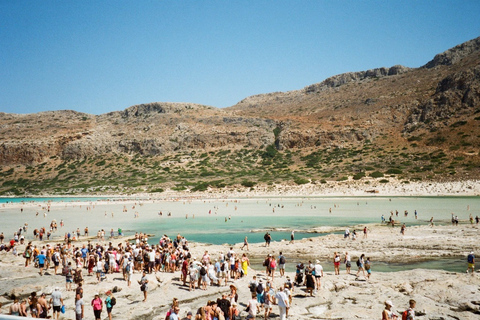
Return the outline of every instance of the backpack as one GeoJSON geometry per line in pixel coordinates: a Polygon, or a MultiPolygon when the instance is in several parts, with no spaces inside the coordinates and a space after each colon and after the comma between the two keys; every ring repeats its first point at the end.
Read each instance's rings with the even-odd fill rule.
{"type": "Polygon", "coordinates": [[[264,292],[262,284],[259,284],[256,289],[257,294],[262,294],[263,290],[264,292]]]}
{"type": "Polygon", "coordinates": [[[255,282],[251,282],[249,286],[250,292],[253,293],[255,292],[257,287],[255,282]]]}
{"type": "Polygon", "coordinates": [[[222,263],[220,269],[221,271],[225,271],[225,265],[226,264],[222,263]]]}
{"type": "Polygon", "coordinates": [[[207,272],[206,271],[205,267],[202,266],[200,270],[200,275],[202,275],[202,276],[206,275],[207,272]]]}
{"type": "Polygon", "coordinates": [[[170,318],[171,313],[172,309],[170,309],[167,313],[165,319],[165,320],[169,320],[170,318]]]}
{"type": "Polygon", "coordinates": [[[469,254],[467,260],[468,258],[468,263],[473,263],[474,260],[474,256],[471,254],[469,254]]]}
{"type": "Polygon", "coordinates": [[[116,298],[112,296],[111,299],[110,304],[112,307],[116,305],[116,298]]]}
{"type": "Polygon", "coordinates": [[[408,311],[408,309],[406,310],[402,313],[402,320],[407,320],[408,314],[409,309],[408,311]]]}
{"type": "Polygon", "coordinates": [[[279,263],[281,264],[285,264],[286,260],[284,256],[282,256],[284,255],[280,256],[279,263]]]}
{"type": "Polygon", "coordinates": [[[360,267],[361,263],[359,258],[356,263],[357,267],[360,267]]]}
{"type": "Polygon", "coordinates": [[[130,264],[129,262],[126,266],[126,270],[125,268],[126,272],[130,272],[131,268],[130,264]]]}

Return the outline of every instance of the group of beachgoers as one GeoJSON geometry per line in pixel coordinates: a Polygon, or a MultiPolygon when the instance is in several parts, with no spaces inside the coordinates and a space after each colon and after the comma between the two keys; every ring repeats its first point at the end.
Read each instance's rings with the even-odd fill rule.
{"type": "MultiPolygon", "coordinates": [[[[136,233],[134,241],[119,242],[116,246],[111,242],[105,245],[105,230],[97,231],[97,243],[88,242],[81,245],[75,245],[75,240],[80,239],[80,229],[65,235],[65,241],[54,245],[28,242],[22,255],[25,260],[25,267],[36,266],[41,276],[48,270],[53,269],[53,275],[62,274],[65,278],[65,290],[75,290],[75,307],[76,319],[84,319],[83,289],[84,275],[95,276],[98,282],[105,280],[108,274],[121,273],[129,288],[133,273],[140,273],[141,277],[138,283],[143,294],[143,301],[147,301],[149,279],[148,274],[160,272],[180,272],[180,281],[184,286],[188,286],[190,291],[198,289],[207,290],[210,285],[228,286],[230,281],[230,292],[198,309],[194,316],[190,311],[186,317],[200,320],[219,319],[239,319],[238,296],[235,281],[248,275],[250,261],[246,253],[236,253],[232,247],[213,258],[207,250],[199,260],[191,254],[187,240],[179,234],[173,240],[164,234],[156,245],[148,244],[148,234],[136,233]],[[71,288],[74,282],[77,288],[71,288]]],[[[263,312],[265,318],[269,318],[273,305],[278,305],[281,320],[285,319],[292,302],[292,294],[296,286],[305,286],[306,295],[312,296],[321,289],[321,281],[324,276],[323,268],[319,261],[297,264],[295,280],[285,276],[286,257],[280,252],[277,257],[270,253],[264,259],[265,275],[258,272],[249,283],[249,288],[252,298],[247,304],[248,319],[253,319],[263,312]],[[279,287],[275,288],[274,282],[276,274],[285,279],[279,287]]],[[[12,315],[46,318],[49,310],[53,311],[54,318],[58,319],[63,302],[56,287],[49,302],[42,292],[38,296],[35,292],[28,298],[21,301],[15,300],[9,310],[12,315]]],[[[97,293],[91,303],[96,319],[100,319],[104,304],[110,320],[112,316],[112,309],[116,302],[111,291],[108,291],[104,302],[97,293]]],[[[17,256],[16,244],[24,244],[28,225],[26,224],[14,233],[14,237],[4,245],[3,231],[0,235],[2,250],[11,251],[17,256]]],[[[352,260],[349,253],[334,252],[332,259],[336,276],[340,274],[340,266],[343,261],[347,275],[351,273],[352,260]]],[[[356,274],[357,280],[361,273],[368,282],[371,275],[371,260],[363,254],[356,261],[358,269],[356,274]]],[[[167,319],[178,320],[179,303],[175,299],[167,319]]],[[[389,311],[393,303],[386,301],[382,319],[395,319],[395,315],[389,311]]],[[[468,272],[474,273],[474,255],[472,251],[468,258],[468,272]]],[[[44,229],[34,229],[34,240],[42,240],[40,234],[45,233],[44,229]]],[[[356,239],[356,230],[351,234],[347,228],[343,237],[356,239]]],[[[265,233],[265,246],[269,247],[271,240],[270,233],[265,233]]],[[[367,239],[369,230],[365,225],[362,236],[367,239]]],[[[55,232],[58,226],[52,222],[50,231],[55,232]]],[[[84,230],[84,236],[88,237],[89,231],[87,226],[84,230]]],[[[248,248],[247,236],[242,249],[248,248]]],[[[292,230],[290,243],[294,242],[294,234],[292,230]]],[[[113,228],[110,232],[110,238],[114,237],[113,228]]],[[[122,231],[118,228],[117,235],[122,235],[122,231]]],[[[416,303],[411,304],[412,311],[416,303]]],[[[63,228],[63,220],[59,225],[63,228]]]]}

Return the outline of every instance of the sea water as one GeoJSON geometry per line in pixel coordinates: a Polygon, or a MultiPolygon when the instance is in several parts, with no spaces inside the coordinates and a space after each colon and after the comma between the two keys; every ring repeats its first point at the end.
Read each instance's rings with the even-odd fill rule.
{"type": "Polygon", "coordinates": [[[263,235],[268,231],[272,236],[272,240],[290,239],[290,232],[294,230],[296,239],[320,235],[310,232],[312,228],[325,227],[351,228],[358,225],[381,222],[381,215],[387,220],[393,211],[393,218],[408,226],[428,223],[431,217],[436,224],[450,224],[452,214],[458,215],[459,219],[466,221],[471,216],[480,215],[480,197],[350,197],[264,198],[260,199],[250,198],[231,200],[192,200],[178,201],[130,199],[78,198],[4,198],[0,200],[0,230],[6,234],[11,234],[25,223],[29,224],[29,232],[27,238],[32,236],[33,229],[43,227],[48,229],[51,221],[55,219],[59,227],[60,219],[66,224],[54,236],[62,236],[66,232],[71,232],[79,228],[82,232],[87,226],[92,234],[103,228],[108,235],[112,228],[115,232],[121,227],[126,234],[142,232],[154,235],[151,241],[156,242],[164,234],[173,237],[179,233],[191,241],[215,244],[230,244],[242,242],[246,235],[250,243],[263,242],[263,235]],[[417,210],[417,219],[413,214],[417,210]]]}
{"type": "MultiPolygon", "coordinates": [[[[480,215],[480,197],[386,197],[372,196],[368,197],[295,197],[247,198],[232,200],[185,200],[179,201],[165,200],[88,198],[2,198],[0,204],[0,229],[8,240],[16,230],[28,222],[27,240],[33,238],[33,229],[44,227],[48,230],[51,221],[56,220],[59,229],[53,236],[57,238],[68,232],[73,233],[78,227],[83,235],[84,227],[88,227],[91,235],[102,229],[106,231],[107,239],[112,229],[116,235],[119,227],[127,235],[132,235],[136,232],[143,232],[153,235],[148,241],[156,244],[163,234],[173,237],[180,233],[190,241],[214,244],[227,244],[242,243],[246,235],[250,243],[264,242],[263,237],[268,230],[274,241],[290,238],[291,231],[295,231],[295,239],[318,236],[323,234],[310,232],[313,228],[324,227],[334,227],[340,230],[370,223],[380,223],[382,214],[386,220],[393,212],[393,217],[408,226],[427,224],[432,216],[435,224],[450,224],[452,214],[457,215],[461,221],[467,221],[470,216],[480,215]],[[60,227],[60,221],[64,221],[64,227],[60,227]],[[417,220],[413,213],[417,210],[417,220]]],[[[379,262],[374,266],[377,271],[394,271],[417,267],[428,268],[436,268],[460,272],[464,267],[464,261],[459,257],[440,261],[420,262],[416,264],[390,264],[379,262]]],[[[326,261],[324,265],[328,272],[330,263],[326,261]]]]}

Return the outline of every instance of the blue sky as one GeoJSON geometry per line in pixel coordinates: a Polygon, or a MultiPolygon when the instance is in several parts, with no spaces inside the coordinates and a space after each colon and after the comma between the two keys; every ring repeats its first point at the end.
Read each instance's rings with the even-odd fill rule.
{"type": "Polygon", "coordinates": [[[232,106],[244,98],[256,94],[299,89],[337,74],[399,64],[411,67],[423,66],[437,54],[461,43],[480,36],[480,1],[407,1],[333,1],[159,1],[44,1],[0,0],[0,112],[23,113],[68,109],[93,114],[122,110],[132,105],[157,101],[198,103],[218,107],[232,106]]]}

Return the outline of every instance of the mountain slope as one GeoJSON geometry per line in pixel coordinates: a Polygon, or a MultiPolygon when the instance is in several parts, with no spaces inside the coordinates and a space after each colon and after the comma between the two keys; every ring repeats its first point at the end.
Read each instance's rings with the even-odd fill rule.
{"type": "Polygon", "coordinates": [[[72,111],[45,112],[25,115],[0,113],[0,194],[36,194],[44,192],[65,193],[161,190],[167,188],[195,190],[280,183],[308,183],[376,178],[387,180],[390,175],[406,181],[424,179],[434,181],[480,179],[479,162],[480,122],[480,37],[437,55],[422,67],[413,69],[401,66],[341,74],[299,90],[264,94],[246,98],[230,108],[221,109],[189,103],[155,103],[136,105],[124,110],[96,116],[72,111]]]}

